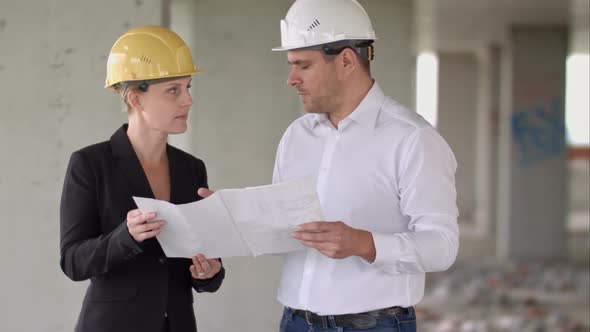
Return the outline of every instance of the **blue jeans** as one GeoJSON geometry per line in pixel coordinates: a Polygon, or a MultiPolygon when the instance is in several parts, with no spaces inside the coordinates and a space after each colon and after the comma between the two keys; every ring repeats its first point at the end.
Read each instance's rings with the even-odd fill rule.
{"type": "Polygon", "coordinates": [[[280,324],[280,332],[351,332],[356,331],[379,332],[416,332],[416,318],[414,309],[410,307],[407,313],[391,316],[384,317],[377,320],[377,325],[368,329],[359,329],[339,327],[331,327],[325,328],[318,326],[310,326],[303,317],[294,314],[293,310],[289,308],[285,308],[283,314],[280,324]]]}

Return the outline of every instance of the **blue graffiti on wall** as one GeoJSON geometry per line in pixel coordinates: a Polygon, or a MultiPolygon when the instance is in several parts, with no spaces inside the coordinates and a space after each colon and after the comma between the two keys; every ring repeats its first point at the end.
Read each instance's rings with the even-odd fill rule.
{"type": "Polygon", "coordinates": [[[562,111],[562,97],[553,97],[548,107],[540,105],[516,110],[512,117],[512,128],[514,140],[518,147],[520,162],[522,166],[528,167],[542,160],[561,155],[565,150],[565,123],[564,114],[562,111]]]}

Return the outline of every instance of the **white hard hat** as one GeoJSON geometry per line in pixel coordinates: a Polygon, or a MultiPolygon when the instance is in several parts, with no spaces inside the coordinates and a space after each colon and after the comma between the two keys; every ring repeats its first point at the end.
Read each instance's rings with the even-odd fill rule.
{"type": "Polygon", "coordinates": [[[376,38],[370,19],[362,6],[355,0],[296,0],[289,10],[285,18],[281,22],[281,46],[271,49],[275,51],[284,51],[326,44],[346,40],[375,40],[376,38]]]}

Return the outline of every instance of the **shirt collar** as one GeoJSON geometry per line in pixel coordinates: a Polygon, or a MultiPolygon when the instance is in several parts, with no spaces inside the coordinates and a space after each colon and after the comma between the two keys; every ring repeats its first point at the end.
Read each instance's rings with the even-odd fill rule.
{"type": "Polygon", "coordinates": [[[324,125],[328,125],[329,123],[329,119],[326,113],[314,113],[313,116],[311,124],[312,129],[316,127],[321,124],[324,125]]]}
{"type": "MultiPolygon", "coordinates": [[[[385,98],[384,92],[375,80],[370,90],[357,107],[348,117],[341,121],[352,121],[357,123],[364,127],[371,129],[375,129],[378,115],[385,98]]],[[[318,124],[327,124],[329,121],[328,117],[326,113],[317,113],[312,115],[311,128],[315,128],[318,124]]]]}

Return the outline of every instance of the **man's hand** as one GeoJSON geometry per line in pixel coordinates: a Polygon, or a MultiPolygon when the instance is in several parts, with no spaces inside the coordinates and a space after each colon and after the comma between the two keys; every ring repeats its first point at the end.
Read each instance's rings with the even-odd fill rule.
{"type": "Polygon", "coordinates": [[[192,258],[193,265],[190,266],[190,270],[191,274],[194,279],[209,279],[216,275],[221,269],[221,263],[219,259],[207,259],[203,254],[198,254],[192,258]]]}
{"type": "Polygon", "coordinates": [[[215,192],[206,188],[199,188],[197,192],[200,197],[205,198],[206,198],[210,196],[215,192]]]}
{"type": "Polygon", "coordinates": [[[359,256],[370,262],[374,262],[376,253],[372,235],[370,232],[363,230],[353,228],[340,221],[331,222],[323,221],[316,221],[299,225],[291,235],[305,246],[316,249],[321,253],[327,257],[340,259],[352,256],[359,256]]]}

